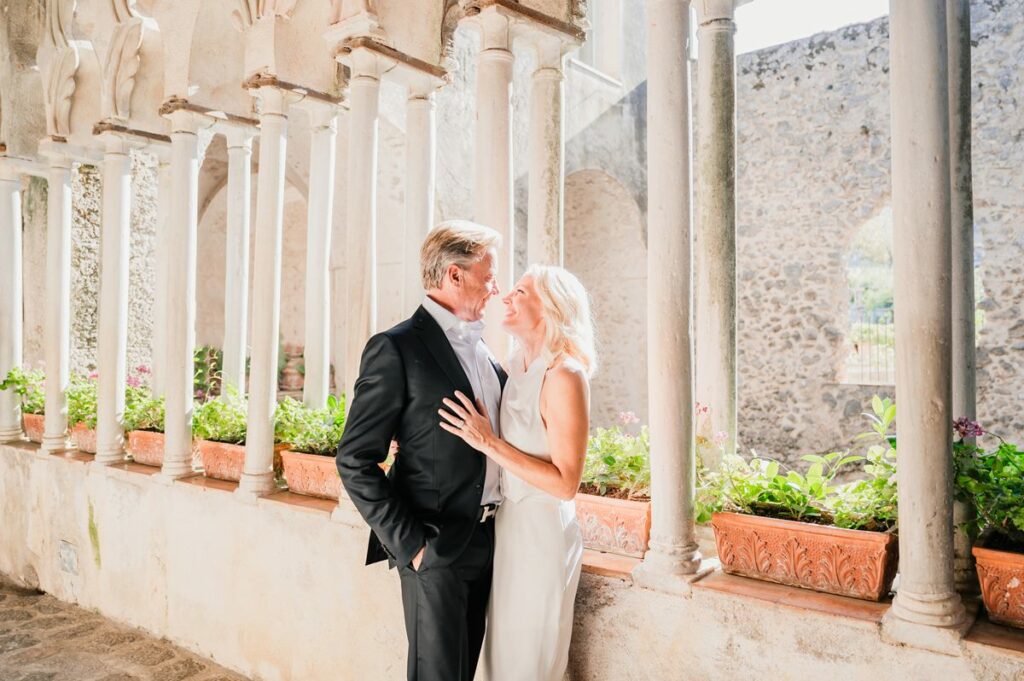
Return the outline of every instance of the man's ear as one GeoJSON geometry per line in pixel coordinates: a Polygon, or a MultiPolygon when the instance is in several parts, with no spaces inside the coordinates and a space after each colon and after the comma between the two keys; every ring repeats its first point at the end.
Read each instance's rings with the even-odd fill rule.
{"type": "Polygon", "coordinates": [[[463,279],[463,273],[461,269],[458,265],[453,264],[448,267],[447,275],[456,287],[461,287],[463,279]]]}

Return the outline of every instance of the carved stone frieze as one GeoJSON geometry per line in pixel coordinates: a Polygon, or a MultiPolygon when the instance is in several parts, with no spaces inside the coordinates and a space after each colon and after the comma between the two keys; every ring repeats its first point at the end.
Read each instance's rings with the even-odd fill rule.
{"type": "Polygon", "coordinates": [[[66,138],[70,133],[70,113],[76,84],[75,75],[80,63],[79,51],[71,34],[71,27],[78,0],[47,0],[46,9],[45,31],[37,55],[37,60],[41,67],[44,91],[47,131],[50,136],[66,138]]]}

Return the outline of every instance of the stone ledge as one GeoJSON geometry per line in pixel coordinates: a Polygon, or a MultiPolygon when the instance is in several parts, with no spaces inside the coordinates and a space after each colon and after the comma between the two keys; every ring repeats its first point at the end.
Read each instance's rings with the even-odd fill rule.
{"type": "Polygon", "coordinates": [[[198,487],[205,490],[216,490],[234,493],[237,489],[240,483],[231,481],[226,481],[208,477],[201,474],[197,474],[177,479],[175,482],[178,483],[198,487]]]}
{"type": "Polygon", "coordinates": [[[641,559],[596,551],[589,549],[584,549],[582,571],[588,573],[605,577],[620,579],[631,584],[633,583],[632,573],[633,569],[642,563],[641,559]]]}
{"type": "Polygon", "coordinates": [[[992,647],[1007,651],[1015,656],[1019,656],[1024,664],[1024,629],[1016,629],[993,623],[988,619],[986,614],[982,612],[963,640],[963,645],[969,649],[973,647],[992,647]]]}
{"type": "Polygon", "coordinates": [[[694,589],[702,589],[744,598],[751,598],[794,609],[812,611],[868,623],[874,626],[878,626],[891,604],[891,598],[881,602],[864,601],[847,597],[821,593],[793,587],[716,572],[694,583],[694,589]]]}
{"type": "Polygon", "coordinates": [[[331,515],[338,506],[338,501],[298,494],[290,491],[282,491],[258,498],[257,503],[283,504],[300,511],[331,515]]]}

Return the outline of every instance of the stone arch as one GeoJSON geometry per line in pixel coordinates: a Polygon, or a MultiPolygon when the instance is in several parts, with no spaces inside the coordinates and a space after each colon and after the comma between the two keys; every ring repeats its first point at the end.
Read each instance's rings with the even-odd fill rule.
{"type": "Polygon", "coordinates": [[[614,422],[620,411],[634,411],[645,422],[647,414],[646,364],[646,249],[641,211],[628,189],[619,180],[600,170],[580,170],[568,176],[565,183],[565,266],[577,275],[590,292],[596,324],[600,368],[593,381],[591,415],[594,426],[607,426],[614,422]]]}

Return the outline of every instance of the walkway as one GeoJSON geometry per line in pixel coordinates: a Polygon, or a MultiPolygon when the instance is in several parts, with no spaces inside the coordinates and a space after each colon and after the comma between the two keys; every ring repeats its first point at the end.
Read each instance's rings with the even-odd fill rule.
{"type": "Polygon", "coordinates": [[[14,586],[0,575],[0,681],[246,681],[242,677],[165,641],[154,638],[137,629],[117,624],[99,615],[60,601],[48,595],[14,586]]]}

